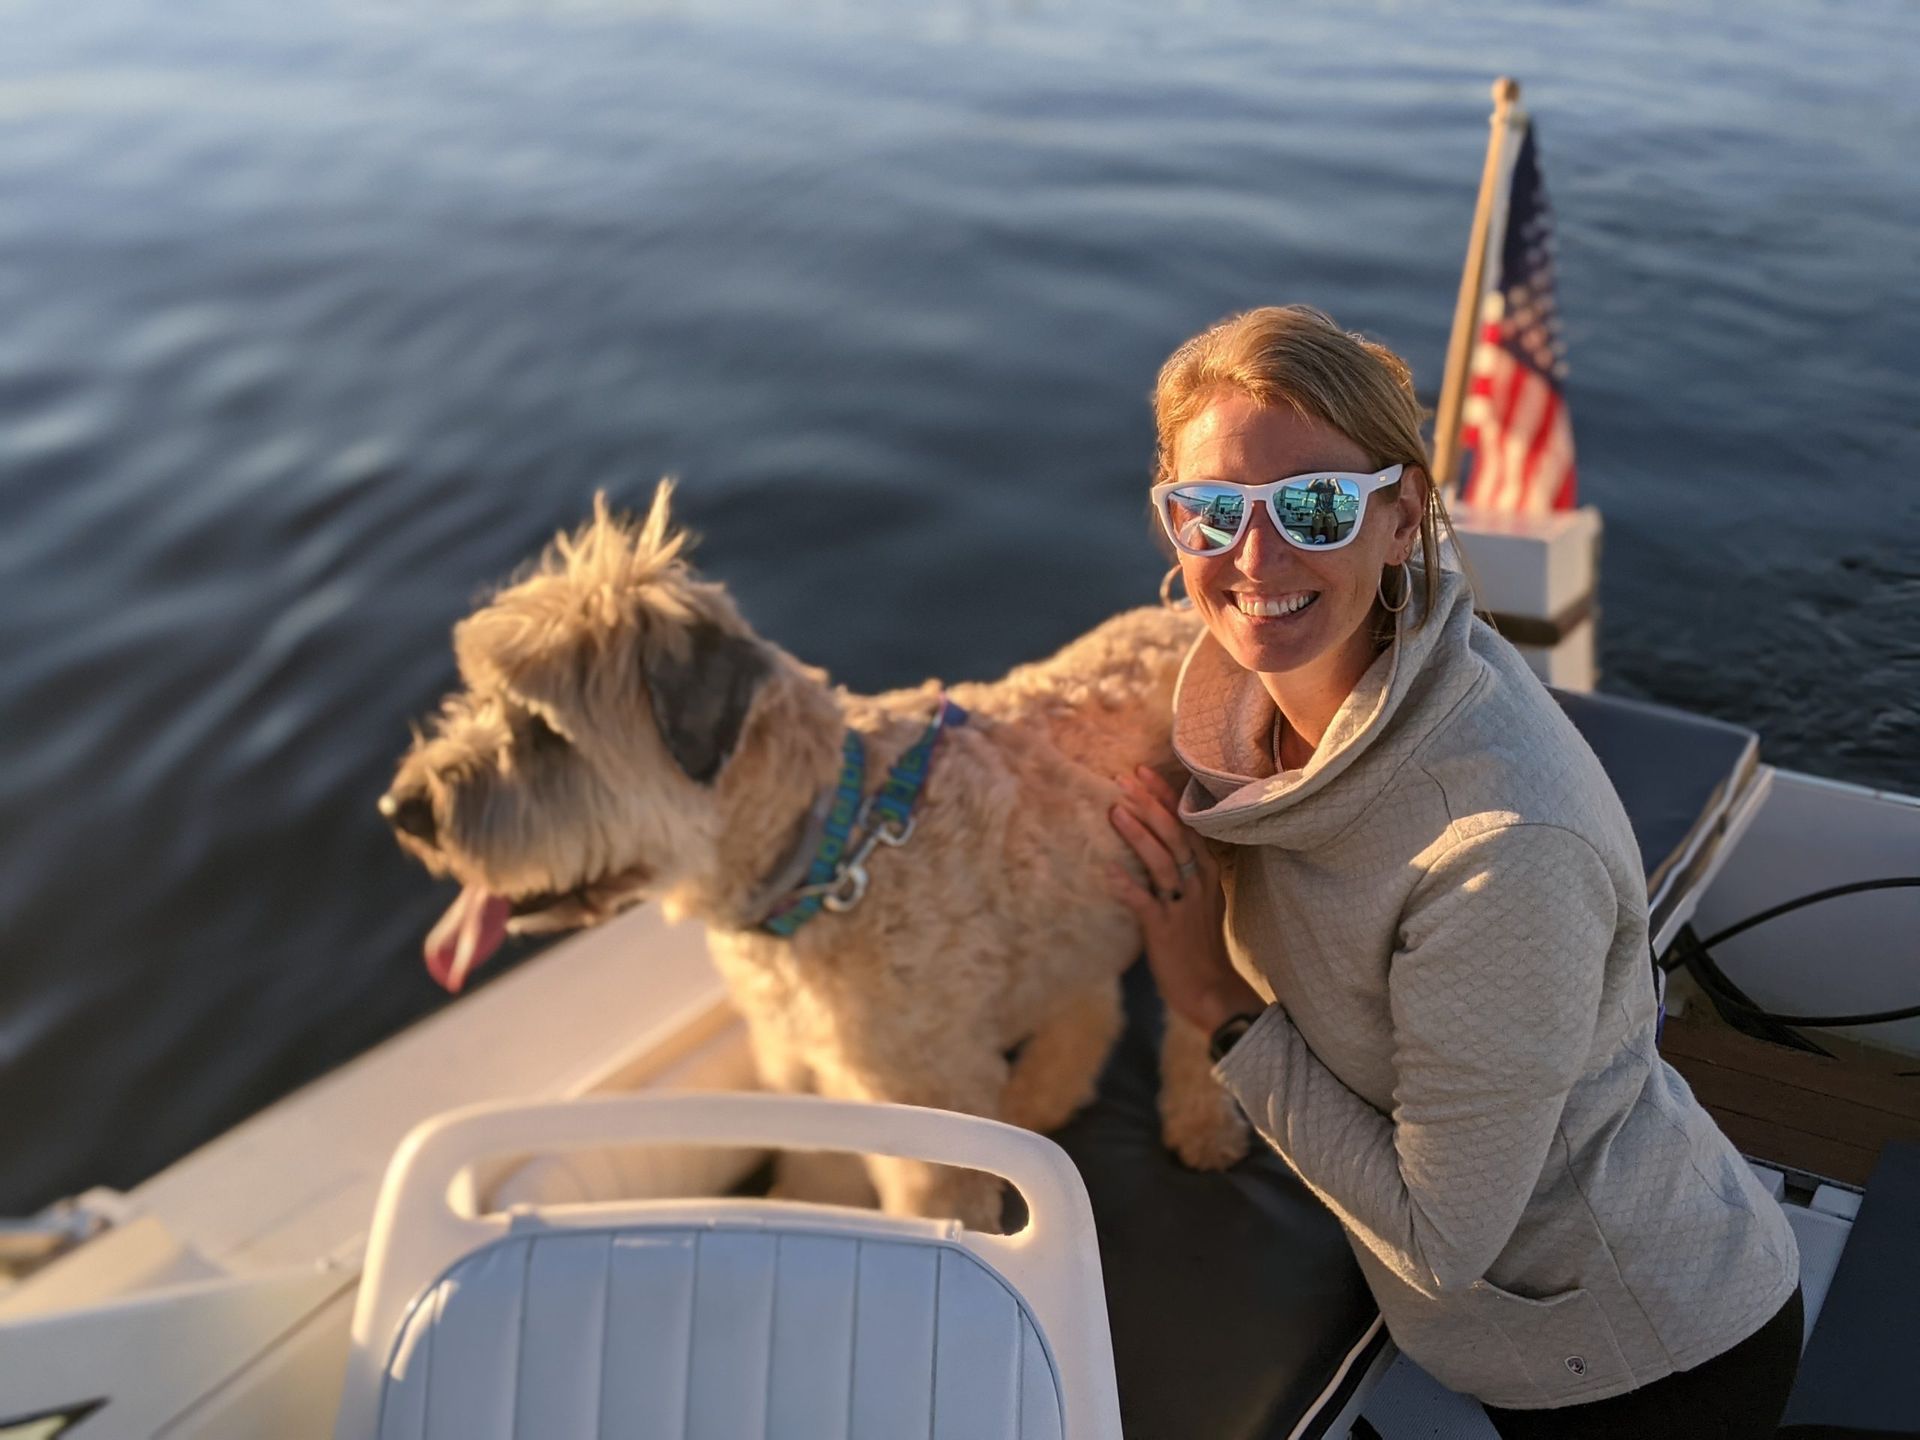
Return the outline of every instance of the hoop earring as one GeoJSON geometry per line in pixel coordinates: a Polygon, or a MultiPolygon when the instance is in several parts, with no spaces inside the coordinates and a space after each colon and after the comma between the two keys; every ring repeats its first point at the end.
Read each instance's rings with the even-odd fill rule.
{"type": "Polygon", "coordinates": [[[1182,583],[1182,595],[1178,600],[1172,599],[1172,591],[1175,580],[1182,577],[1182,569],[1177,563],[1164,576],[1159,588],[1160,603],[1167,609],[1176,611],[1192,608],[1191,597],[1185,593],[1185,587],[1182,583]]]}
{"type": "Polygon", "coordinates": [[[1397,605],[1388,602],[1385,589],[1385,570],[1382,574],[1379,590],[1380,603],[1387,613],[1397,615],[1406,609],[1411,600],[1411,575],[1410,564],[1406,561],[1401,561],[1396,568],[1402,572],[1401,599],[1397,605]]]}

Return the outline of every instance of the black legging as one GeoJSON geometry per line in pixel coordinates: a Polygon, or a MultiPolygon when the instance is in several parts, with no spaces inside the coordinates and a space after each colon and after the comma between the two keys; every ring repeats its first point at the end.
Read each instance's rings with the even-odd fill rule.
{"type": "Polygon", "coordinates": [[[1617,1440],[1627,1437],[1639,1440],[1757,1440],[1775,1435],[1799,1362],[1803,1325],[1803,1295],[1798,1285],[1788,1300],[1759,1330],[1730,1349],[1686,1371],[1677,1372],[1627,1393],[1595,1402],[1552,1409],[1504,1410],[1487,1406],[1485,1411],[1502,1440],[1617,1440]]]}

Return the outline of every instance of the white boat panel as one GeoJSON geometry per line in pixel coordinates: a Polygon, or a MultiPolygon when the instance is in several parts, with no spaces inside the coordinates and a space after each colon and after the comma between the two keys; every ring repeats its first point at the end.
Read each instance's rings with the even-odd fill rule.
{"type": "MultiPolygon", "coordinates": [[[[58,1368],[37,1371],[32,1392],[0,1382],[11,1413],[30,1413],[21,1395],[47,1396],[50,1408],[111,1389],[115,1403],[87,1422],[89,1435],[191,1436],[215,1440],[326,1435],[347,1349],[352,1294],[378,1185],[400,1137],[426,1117],[480,1098],[569,1097],[617,1080],[630,1085],[716,1083],[717,1075],[749,1079],[739,1023],[708,957],[701,926],[668,927],[657,913],[642,910],[567,941],[242,1124],[123,1197],[124,1222],[30,1276],[0,1297],[0,1316],[47,1314],[71,1330],[71,1347],[88,1379],[58,1368]],[[289,1265],[304,1277],[325,1273],[332,1298],[294,1322],[221,1331],[184,1281],[216,1281],[243,1296],[254,1278],[272,1287],[289,1265]],[[183,1354],[161,1370],[147,1357],[167,1355],[166,1344],[120,1349],[115,1336],[149,1322],[183,1354]],[[130,1368],[100,1361],[113,1353],[135,1356],[130,1368]],[[156,1322],[149,1296],[172,1318],[156,1322]]],[[[34,1351],[13,1341],[32,1332],[32,1321],[8,1330],[3,1382],[34,1351]]]]}
{"type": "Polygon", "coordinates": [[[271,1275],[161,1287],[135,1299],[41,1315],[8,1323],[0,1350],[0,1393],[8,1414],[30,1414],[60,1410],[87,1399],[104,1398],[109,1403],[84,1423],[88,1440],[152,1440],[221,1383],[353,1287],[354,1275],[310,1264],[271,1275]]]}
{"type": "MultiPolygon", "coordinates": [[[[1766,803],[1699,903],[1694,927],[1704,937],[1783,901],[1846,882],[1875,878],[1920,875],[1920,800],[1781,770],[1766,803]]],[[[1723,971],[1759,1005],[1784,1013],[1868,1013],[1920,1004],[1920,976],[1915,937],[1920,934],[1920,890],[1906,889],[1850,895],[1783,916],[1724,943],[1714,954],[1723,971]]],[[[1920,1055],[1920,1019],[1835,1032],[1851,1039],[1920,1055]]]]}
{"type": "Polygon", "coordinates": [[[1750,1170],[1759,1181],[1764,1189],[1777,1201],[1782,1200],[1785,1193],[1786,1177],[1780,1170],[1748,1160],[1748,1165],[1750,1170]]]}
{"type": "Polygon", "coordinates": [[[1512,624],[1505,626],[1528,665],[1544,683],[1566,690],[1591,691],[1598,681],[1595,596],[1602,522],[1599,510],[1590,505],[1536,516],[1481,511],[1457,502],[1452,506],[1453,528],[1463,546],[1479,609],[1561,635],[1552,645],[1531,643],[1527,634],[1512,624]]]}
{"type": "Polygon", "coordinates": [[[354,1289],[350,1284],[283,1335],[262,1337],[261,1348],[168,1425],[156,1430],[150,1440],[330,1440],[347,1350],[354,1289]]]}
{"type": "Polygon", "coordinates": [[[1592,596],[1597,584],[1603,519],[1597,507],[1583,506],[1536,515],[1483,510],[1456,501],[1450,505],[1451,518],[1467,557],[1479,607],[1495,612],[1544,620],[1558,616],[1592,596]]]}
{"type": "Polygon", "coordinates": [[[545,953],[237,1127],[131,1192],[139,1207],[213,1263],[254,1270],[330,1254],[353,1260],[370,1218],[379,1183],[401,1137],[429,1116],[487,1099],[565,1098],[595,1090],[607,1078],[643,1069],[648,1057],[725,1007],[725,988],[711,965],[700,925],[668,926],[656,911],[643,909],[557,944],[545,953]]]}
{"type": "Polygon", "coordinates": [[[221,1278],[227,1273],[185,1245],[156,1218],[141,1215],[100,1234],[24,1282],[0,1294],[0,1322],[92,1305],[137,1290],[173,1286],[221,1278]]]}
{"type": "Polygon", "coordinates": [[[1803,1346],[1823,1307],[1851,1227],[1851,1220],[1794,1205],[1784,1207],[1799,1247],[1804,1311],[1803,1346]]]}
{"type": "Polygon", "coordinates": [[[1590,692],[1597,687],[1600,676],[1597,660],[1597,626],[1593,618],[1587,618],[1570,628],[1559,642],[1549,647],[1524,643],[1524,637],[1514,645],[1532,671],[1544,684],[1564,690],[1590,692]]]}
{"type": "Polygon", "coordinates": [[[1678,898],[1651,939],[1654,952],[1663,955],[1683,926],[1693,920],[1704,897],[1763,811],[1777,773],[1769,766],[1759,765],[1744,788],[1728,798],[1724,819],[1697,832],[1671,870],[1678,898]]]}
{"type": "Polygon", "coordinates": [[[1821,1184],[1815,1191],[1809,1203],[1809,1209],[1851,1221],[1857,1216],[1862,1198],[1862,1194],[1830,1184],[1821,1184]]]}

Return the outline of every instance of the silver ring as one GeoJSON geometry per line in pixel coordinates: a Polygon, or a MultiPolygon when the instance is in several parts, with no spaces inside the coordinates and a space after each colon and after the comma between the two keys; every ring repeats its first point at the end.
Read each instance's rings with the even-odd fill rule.
{"type": "Polygon", "coordinates": [[[1186,859],[1177,863],[1177,873],[1183,879],[1191,876],[1198,872],[1199,865],[1196,857],[1190,856],[1186,859]]]}

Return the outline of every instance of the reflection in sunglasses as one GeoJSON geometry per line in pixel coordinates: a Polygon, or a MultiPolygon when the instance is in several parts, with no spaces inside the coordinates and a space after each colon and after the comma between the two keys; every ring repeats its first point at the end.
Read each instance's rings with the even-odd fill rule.
{"type": "MultiPolygon", "coordinates": [[[[1355,527],[1361,499],[1353,486],[1323,478],[1303,485],[1284,487],[1271,497],[1276,518],[1291,540],[1303,546],[1322,546],[1345,541],[1355,527]]],[[[1243,528],[1247,499],[1237,492],[1196,487],[1193,491],[1176,492],[1171,501],[1181,543],[1194,550],[1224,550],[1235,543],[1243,528]]]]}
{"type": "Polygon", "coordinates": [[[1194,549],[1212,548],[1224,550],[1232,545],[1238,534],[1238,529],[1224,529],[1206,524],[1201,518],[1194,518],[1181,531],[1183,543],[1194,549]]]}

